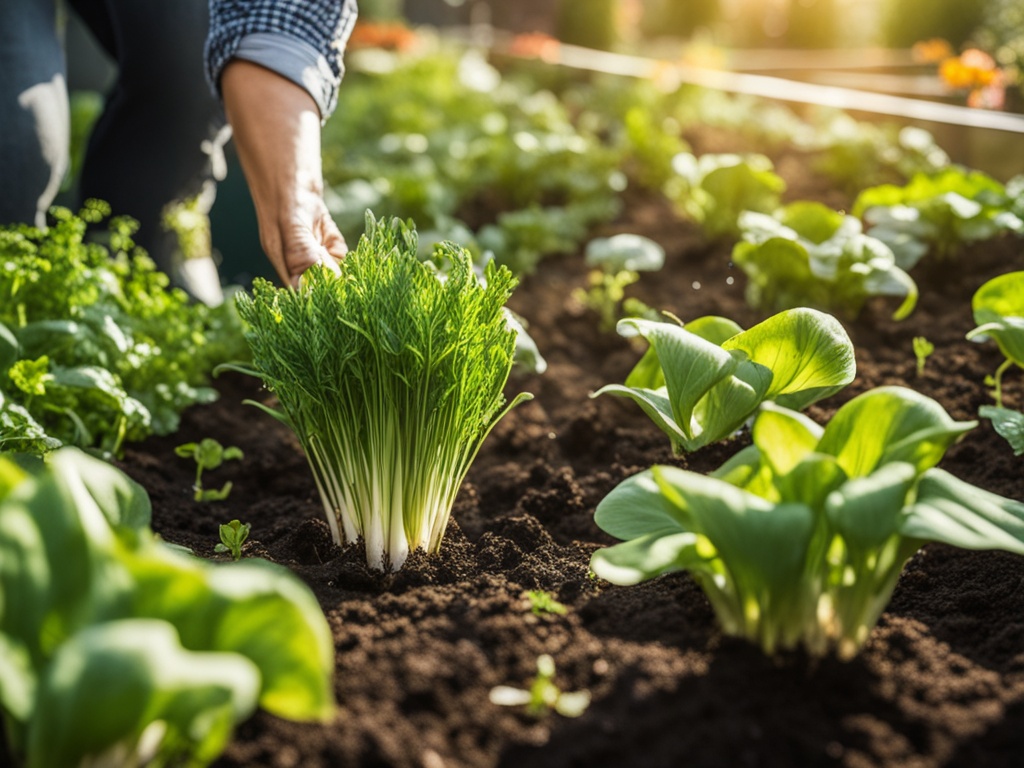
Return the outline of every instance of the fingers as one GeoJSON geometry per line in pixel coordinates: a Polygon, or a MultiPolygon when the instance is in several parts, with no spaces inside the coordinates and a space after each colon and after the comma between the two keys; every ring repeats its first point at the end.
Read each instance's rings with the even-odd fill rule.
{"type": "Polygon", "coordinates": [[[332,257],[339,260],[345,257],[348,250],[346,241],[329,214],[325,213],[317,221],[319,241],[332,257]]]}
{"type": "Polygon", "coordinates": [[[283,257],[282,261],[287,274],[281,277],[287,284],[297,288],[301,275],[312,265],[319,264],[339,275],[340,269],[337,262],[347,254],[347,243],[328,213],[322,212],[314,218],[312,226],[305,225],[300,222],[294,222],[282,238],[283,257]]]}

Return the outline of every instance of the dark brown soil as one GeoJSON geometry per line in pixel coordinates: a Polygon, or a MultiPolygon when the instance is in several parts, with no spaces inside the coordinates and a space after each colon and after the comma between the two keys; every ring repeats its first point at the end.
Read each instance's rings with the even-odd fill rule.
{"type": "MultiPolygon", "coordinates": [[[[613,398],[587,398],[601,384],[621,381],[640,355],[623,338],[597,330],[595,316],[575,303],[571,292],[586,281],[579,256],[544,262],[512,298],[550,365],[547,373],[510,382],[508,393],[530,390],[537,398],[515,410],[489,437],[463,488],[441,553],[413,556],[402,571],[386,579],[366,569],[359,545],[341,549],[331,543],[311,475],[293,436],[241,399],[267,396],[248,380],[224,376],[220,403],[187,412],[180,434],[130,448],[122,464],[152,495],[156,531],[211,557],[219,523],[236,517],[253,525],[246,556],[265,556],[290,567],[314,589],[335,633],[337,717],[329,726],[297,725],[260,714],[241,726],[219,766],[409,768],[745,766],[1015,766],[1024,765],[1024,557],[930,545],[909,562],[888,609],[863,652],[851,662],[810,661],[799,653],[771,659],[746,643],[721,636],[707,600],[686,574],[674,574],[634,588],[615,587],[588,577],[588,556],[608,539],[593,523],[594,506],[618,481],[655,463],[672,461],[667,440],[632,404],[613,398]],[[562,690],[590,689],[593,703],[578,720],[553,714],[539,719],[488,702],[492,686],[527,684],[540,654],[552,654],[562,690]],[[244,448],[245,460],[223,466],[210,481],[236,483],[228,502],[196,504],[190,498],[191,466],[173,454],[174,445],[208,436],[244,448]],[[531,614],[524,590],[547,589],[569,608],[565,616],[531,614]]],[[[895,304],[879,300],[846,324],[857,348],[858,378],[846,391],[808,411],[820,422],[852,396],[882,383],[910,386],[938,400],[958,419],[971,419],[988,398],[982,379],[1001,362],[994,346],[967,343],[971,295],[986,279],[1022,265],[1020,242],[1007,240],[971,248],[956,262],[916,271],[923,295],[918,310],[902,324],[888,319],[895,304]],[[936,345],[923,375],[917,377],[910,340],[922,334],[936,345]]],[[[669,251],[666,269],[634,286],[633,294],[686,320],[714,312],[749,326],[762,318],[742,301],[743,274],[730,266],[728,244],[710,245],[659,200],[632,198],[621,220],[600,234],[631,230],[655,238],[669,251]]],[[[971,483],[1014,498],[1024,498],[1024,464],[985,423],[950,451],[942,466],[971,483]]],[[[746,442],[743,436],[676,461],[692,469],[709,472],[746,442]]],[[[1019,372],[1008,375],[1008,403],[1024,406],[1019,372]]],[[[793,196],[809,194],[800,179],[790,179],[793,196]]]]}

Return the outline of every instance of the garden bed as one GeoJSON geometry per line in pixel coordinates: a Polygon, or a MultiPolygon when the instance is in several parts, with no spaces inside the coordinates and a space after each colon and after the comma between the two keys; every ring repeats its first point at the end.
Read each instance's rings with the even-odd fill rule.
{"type": "MultiPolygon", "coordinates": [[[[745,435],[674,460],[666,437],[629,401],[587,395],[604,384],[621,382],[641,354],[624,339],[598,330],[596,318],[571,297],[587,280],[581,255],[544,261],[511,299],[550,365],[545,374],[510,380],[507,395],[526,390],[537,396],[502,421],[487,441],[460,494],[439,555],[414,554],[400,573],[385,577],[367,569],[361,547],[332,545],[312,476],[291,433],[241,400],[270,398],[251,381],[231,374],[220,378],[221,401],[186,412],[180,433],[129,447],[121,466],[150,491],[154,530],[211,558],[219,524],[236,517],[253,525],[245,556],[263,556],[290,567],[313,588],[335,633],[337,717],[327,726],[295,725],[260,713],[242,726],[218,766],[343,766],[411,768],[518,766],[940,766],[1020,766],[1024,743],[1024,557],[930,545],[908,563],[889,608],[862,653],[851,662],[811,661],[799,652],[768,659],[755,646],[721,636],[708,603],[689,576],[676,573],[636,587],[614,587],[588,576],[589,556],[598,546],[612,542],[592,521],[595,504],[622,479],[659,462],[707,473],[749,441],[745,435]],[[531,717],[520,709],[495,706],[487,697],[494,685],[526,686],[544,652],[553,656],[562,690],[589,689],[594,700],[581,718],[531,717]],[[235,482],[228,501],[198,504],[192,500],[193,464],[174,455],[173,446],[205,437],[243,448],[246,458],[217,469],[210,483],[235,482]],[[569,608],[565,615],[532,614],[525,590],[546,589],[569,608]]],[[[995,346],[968,343],[971,295],[983,282],[1020,264],[1020,241],[1001,240],[972,247],[953,264],[923,264],[913,273],[921,288],[921,304],[907,321],[888,319],[896,304],[878,299],[855,320],[843,319],[857,350],[858,375],[852,386],[807,411],[820,423],[853,395],[883,384],[904,384],[936,399],[957,419],[972,419],[989,399],[983,380],[1002,360],[995,346]],[[923,335],[936,345],[922,376],[917,376],[911,339],[923,335]]],[[[685,320],[708,314],[728,316],[747,328],[762,318],[743,302],[743,273],[729,265],[730,243],[709,244],[659,198],[631,197],[621,218],[598,234],[628,231],[649,236],[667,247],[666,267],[633,287],[630,293],[685,320]]],[[[949,452],[941,466],[968,482],[1012,498],[1024,498],[1022,462],[985,422],[949,452]]],[[[789,199],[817,198],[840,208],[850,202],[802,177],[796,159],[782,157],[776,166],[789,183],[789,199]]],[[[1020,377],[1010,373],[1005,388],[1009,404],[1024,401],[1020,377]]]]}

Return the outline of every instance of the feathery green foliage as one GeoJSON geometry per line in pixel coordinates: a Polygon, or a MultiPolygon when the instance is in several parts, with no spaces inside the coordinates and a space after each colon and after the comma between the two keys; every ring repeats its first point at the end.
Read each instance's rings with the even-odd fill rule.
{"type": "Polygon", "coordinates": [[[252,327],[247,337],[253,352],[253,370],[279,398],[283,413],[270,412],[293,428],[302,443],[315,476],[336,542],[364,539],[369,563],[379,569],[399,569],[410,551],[419,548],[437,552],[459,487],[485,436],[506,411],[530,395],[520,395],[507,406],[502,391],[513,362],[516,333],[508,327],[503,307],[516,282],[509,270],[489,262],[482,282],[475,274],[469,253],[452,243],[437,244],[434,264],[418,260],[416,231],[396,219],[380,223],[368,214],[366,233],[342,262],[340,277],[318,267],[308,271],[299,290],[281,289],[257,280],[252,295],[238,296],[239,313],[252,327]],[[443,280],[435,266],[445,259],[451,263],[443,280]]]}

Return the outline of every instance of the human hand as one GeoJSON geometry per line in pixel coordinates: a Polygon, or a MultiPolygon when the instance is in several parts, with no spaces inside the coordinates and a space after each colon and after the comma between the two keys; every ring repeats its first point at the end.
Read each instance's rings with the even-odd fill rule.
{"type": "Polygon", "coordinates": [[[256,207],[261,243],[273,267],[284,284],[296,287],[301,274],[313,264],[320,263],[337,271],[337,262],[347,251],[347,245],[324,204],[320,141],[320,116],[314,100],[304,89],[268,69],[243,60],[233,60],[223,70],[221,84],[227,118],[232,128],[238,154],[256,207]]]}

